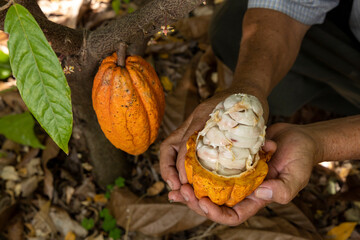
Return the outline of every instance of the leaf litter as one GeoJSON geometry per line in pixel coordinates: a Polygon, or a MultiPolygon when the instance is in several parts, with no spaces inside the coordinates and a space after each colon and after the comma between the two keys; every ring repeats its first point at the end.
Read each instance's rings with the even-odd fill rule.
{"type": "MultiPolygon", "coordinates": [[[[99,240],[111,238],[118,239],[227,239],[335,239],[359,239],[360,207],[360,161],[347,161],[339,163],[324,163],[315,167],[309,183],[292,202],[286,205],[271,204],[239,226],[231,227],[211,222],[193,212],[183,205],[168,202],[167,197],[168,188],[160,176],[159,161],[159,148],[161,141],[179,126],[200,102],[227,87],[231,81],[231,71],[215,58],[210,46],[206,30],[210,22],[214,7],[212,1],[208,1],[207,5],[199,7],[191,16],[180,21],[174,25],[174,31],[165,36],[161,34],[154,36],[149,42],[146,54],[148,60],[153,63],[166,91],[166,112],[158,139],[147,152],[132,159],[134,165],[131,179],[119,178],[105,189],[101,189],[96,183],[92,174],[93,167],[87,157],[87,146],[83,136],[75,126],[70,145],[70,154],[66,156],[36,123],[34,129],[37,137],[45,145],[45,149],[33,148],[16,143],[0,135],[0,236],[10,239],[76,239],[99,240]]],[[[69,7],[69,1],[57,1],[41,0],[39,2],[46,15],[54,21],[74,28],[79,27],[95,28],[105,21],[127,13],[130,5],[121,5],[117,16],[111,6],[111,0],[76,1],[76,5],[69,7]]],[[[12,114],[20,114],[28,110],[15,88],[15,79],[0,80],[0,117],[12,114]]],[[[339,117],[329,112],[309,106],[305,106],[290,118],[274,116],[269,121],[279,121],[302,124],[339,117]]],[[[6,34],[0,33],[0,46],[6,46],[6,34]]],[[[142,1],[132,1],[131,7],[136,8],[142,1]]]]}

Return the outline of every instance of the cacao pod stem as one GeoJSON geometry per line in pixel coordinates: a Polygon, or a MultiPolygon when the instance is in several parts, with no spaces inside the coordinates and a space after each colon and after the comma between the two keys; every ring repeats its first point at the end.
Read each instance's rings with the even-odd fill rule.
{"type": "Polygon", "coordinates": [[[123,42],[120,42],[119,45],[119,47],[117,51],[117,65],[121,67],[125,67],[125,63],[127,47],[127,44],[123,42]]]}

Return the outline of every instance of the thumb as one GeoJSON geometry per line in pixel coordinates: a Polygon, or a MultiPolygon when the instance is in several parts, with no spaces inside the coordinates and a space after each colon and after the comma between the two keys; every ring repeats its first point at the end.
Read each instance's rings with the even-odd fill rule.
{"type": "Polygon", "coordinates": [[[298,184],[295,182],[290,181],[287,179],[271,179],[263,182],[255,191],[255,196],[258,198],[268,201],[276,202],[282,204],[286,204],[290,202],[298,193],[302,188],[300,184],[298,184]]]}

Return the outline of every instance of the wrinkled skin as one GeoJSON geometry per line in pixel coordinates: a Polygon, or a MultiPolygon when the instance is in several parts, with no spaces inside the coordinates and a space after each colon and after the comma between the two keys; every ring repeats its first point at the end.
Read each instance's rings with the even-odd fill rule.
{"type": "MultiPolygon", "coordinates": [[[[255,214],[266,205],[272,202],[284,204],[290,202],[301,189],[305,187],[310,177],[311,172],[315,159],[319,159],[322,153],[318,152],[317,142],[312,133],[311,129],[305,126],[298,126],[286,124],[276,124],[270,127],[267,132],[267,140],[263,149],[266,151],[276,151],[269,163],[269,172],[267,178],[254,193],[233,207],[231,208],[214,204],[207,198],[197,199],[191,186],[187,182],[184,166],[184,158],[186,151],[185,143],[188,138],[194,131],[202,128],[207,119],[201,119],[208,115],[203,111],[211,112],[212,108],[216,106],[216,103],[224,99],[223,95],[211,99],[198,106],[193,113],[179,129],[178,129],[164,141],[161,147],[160,163],[162,176],[169,185],[172,190],[169,194],[169,200],[183,203],[196,212],[216,222],[233,226],[240,224],[255,214]]],[[[265,114],[267,114],[268,108],[264,107],[265,114]]]]}

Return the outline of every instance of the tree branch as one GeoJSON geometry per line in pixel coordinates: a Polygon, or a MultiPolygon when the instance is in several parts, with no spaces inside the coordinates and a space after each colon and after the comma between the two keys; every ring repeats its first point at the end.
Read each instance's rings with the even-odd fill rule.
{"type": "Polygon", "coordinates": [[[133,43],[144,41],[144,39],[159,31],[161,26],[171,24],[182,18],[192,10],[203,2],[203,0],[153,0],[144,5],[143,7],[136,11],[119,19],[110,22],[105,26],[101,27],[90,33],[87,44],[89,53],[95,57],[102,58],[105,56],[110,54],[116,50],[119,42],[123,41],[129,45],[133,43]]]}
{"type": "MultiPolygon", "coordinates": [[[[192,10],[203,2],[203,0],[157,0],[149,1],[140,9],[119,19],[111,21],[106,25],[91,32],[84,45],[85,36],[84,31],[72,29],[48,20],[43,13],[35,0],[16,0],[16,2],[27,8],[35,18],[51,45],[54,51],[66,55],[79,55],[82,49],[91,54],[95,58],[100,59],[108,55],[117,50],[120,42],[124,42],[128,44],[139,43],[143,42],[150,36],[159,31],[161,26],[165,26],[174,22],[182,18],[192,10]]],[[[7,10],[0,11],[0,29],[3,30],[5,17],[7,10]]],[[[3,6],[8,2],[4,0],[0,0],[0,6],[3,6]]]]}

